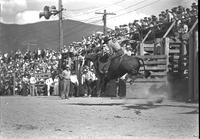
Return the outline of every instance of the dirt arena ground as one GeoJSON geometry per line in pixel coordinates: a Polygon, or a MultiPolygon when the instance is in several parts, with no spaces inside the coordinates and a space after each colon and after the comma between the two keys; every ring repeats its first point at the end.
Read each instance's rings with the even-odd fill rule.
{"type": "Polygon", "coordinates": [[[108,139],[127,138],[145,138],[149,139],[154,138],[163,139],[161,138],[178,139],[188,139],[199,138],[199,112],[196,110],[199,108],[198,104],[171,101],[169,100],[164,100],[160,104],[158,100],[140,99],[130,99],[108,98],[71,98],[68,100],[62,100],[58,97],[54,96],[49,97],[43,96],[33,97],[29,96],[25,97],[19,96],[9,96],[5,97],[0,97],[0,138],[5,139],[41,139],[45,138],[52,139],[58,139],[63,138],[68,139],[72,138],[83,139],[81,138],[87,139],[104,138],[108,139]]]}

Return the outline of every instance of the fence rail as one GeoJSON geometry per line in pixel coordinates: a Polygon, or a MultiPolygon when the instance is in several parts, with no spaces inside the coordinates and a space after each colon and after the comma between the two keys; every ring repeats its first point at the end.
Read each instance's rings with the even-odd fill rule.
{"type": "MultiPolygon", "coordinates": [[[[145,69],[146,70],[151,72],[151,76],[147,79],[141,79],[143,78],[137,79],[136,83],[137,82],[163,82],[167,80],[165,78],[167,74],[167,56],[165,55],[144,55],[142,56],[138,56],[138,57],[143,59],[144,61],[145,69]]],[[[144,70],[144,68],[141,67],[140,70],[140,72],[143,72],[144,70]]]]}

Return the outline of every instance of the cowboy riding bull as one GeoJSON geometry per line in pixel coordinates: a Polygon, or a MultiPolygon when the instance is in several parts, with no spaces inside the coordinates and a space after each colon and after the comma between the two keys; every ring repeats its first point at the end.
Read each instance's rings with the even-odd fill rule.
{"type": "Polygon", "coordinates": [[[128,77],[134,80],[135,80],[138,75],[143,76],[146,78],[150,76],[150,72],[145,70],[144,62],[143,59],[139,58],[135,56],[129,56],[125,54],[124,53],[118,41],[116,40],[112,40],[111,38],[105,37],[104,42],[104,44],[108,44],[106,45],[116,53],[114,55],[110,55],[108,54],[102,55],[102,53],[91,53],[86,55],[85,58],[86,62],[88,60],[93,62],[96,72],[95,72],[98,79],[97,92],[98,96],[102,96],[100,95],[105,92],[106,85],[110,80],[117,79],[121,77],[126,74],[128,74],[128,77]],[[143,65],[144,69],[144,73],[139,73],[139,70],[142,65],[143,65]]]}

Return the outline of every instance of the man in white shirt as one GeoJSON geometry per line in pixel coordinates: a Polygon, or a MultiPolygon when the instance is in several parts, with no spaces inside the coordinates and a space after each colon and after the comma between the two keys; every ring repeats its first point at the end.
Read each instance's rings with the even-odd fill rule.
{"type": "Polygon", "coordinates": [[[31,76],[30,81],[30,94],[31,96],[35,96],[35,94],[37,91],[35,87],[36,82],[36,78],[33,76],[31,76]]]}
{"type": "Polygon", "coordinates": [[[93,71],[91,70],[88,69],[90,68],[86,68],[83,75],[82,76],[84,83],[87,95],[86,93],[85,96],[89,96],[89,98],[92,94],[93,90],[92,84],[96,79],[97,81],[97,79],[93,71]]]}
{"type": "Polygon", "coordinates": [[[47,96],[50,96],[50,87],[51,87],[53,83],[53,79],[51,77],[49,78],[45,81],[45,83],[47,86],[47,96]]]}

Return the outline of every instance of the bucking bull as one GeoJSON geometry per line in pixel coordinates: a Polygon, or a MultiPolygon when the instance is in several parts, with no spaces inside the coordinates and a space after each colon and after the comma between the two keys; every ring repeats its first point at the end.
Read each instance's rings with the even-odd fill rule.
{"type": "Polygon", "coordinates": [[[97,95],[100,96],[105,92],[106,84],[111,80],[119,78],[126,74],[128,74],[128,78],[134,80],[139,76],[137,75],[143,76],[146,78],[150,76],[150,72],[145,70],[144,62],[143,59],[140,58],[135,56],[129,56],[125,54],[121,56],[119,56],[112,58],[109,66],[108,71],[106,74],[101,72],[100,69],[100,67],[103,62],[100,61],[102,61],[108,58],[109,57],[102,56],[102,54],[94,53],[90,53],[85,56],[85,60],[87,61],[88,60],[93,62],[98,80],[97,87],[97,95]],[[144,73],[139,73],[139,70],[142,65],[144,69],[144,73]]]}

